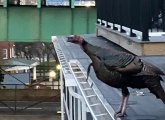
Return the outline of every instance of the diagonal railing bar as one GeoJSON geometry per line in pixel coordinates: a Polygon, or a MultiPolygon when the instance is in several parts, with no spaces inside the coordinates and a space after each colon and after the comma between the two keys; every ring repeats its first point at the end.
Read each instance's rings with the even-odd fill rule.
{"type": "Polygon", "coordinates": [[[2,101],[0,101],[0,103],[4,105],[4,106],[8,108],[12,111],[16,111],[14,109],[4,102],[2,101]]]}
{"type": "Polygon", "coordinates": [[[21,83],[26,86],[28,86],[28,85],[17,78],[11,74],[0,67],[1,70],[5,73],[9,75],[14,78],[21,83]]]}

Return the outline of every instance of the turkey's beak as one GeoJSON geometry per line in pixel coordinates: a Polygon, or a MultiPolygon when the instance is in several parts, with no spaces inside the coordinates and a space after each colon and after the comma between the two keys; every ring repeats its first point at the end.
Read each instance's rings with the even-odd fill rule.
{"type": "Polygon", "coordinates": [[[67,37],[67,42],[71,42],[72,40],[71,41],[70,37],[67,37]]]}
{"type": "Polygon", "coordinates": [[[68,36],[67,38],[67,42],[73,42],[73,36],[68,36]]]}

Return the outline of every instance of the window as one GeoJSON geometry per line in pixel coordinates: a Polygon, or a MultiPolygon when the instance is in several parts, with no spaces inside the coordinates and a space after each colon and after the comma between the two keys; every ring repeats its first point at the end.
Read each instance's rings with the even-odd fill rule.
{"type": "Polygon", "coordinates": [[[3,0],[0,0],[0,5],[3,5],[3,0]]]}
{"type": "Polygon", "coordinates": [[[20,0],[20,5],[37,5],[37,0],[20,0]]]}
{"type": "MultiPolygon", "coordinates": [[[[69,4],[70,0],[46,0],[46,5],[49,6],[69,6],[69,4]]],[[[74,5],[77,6],[95,6],[95,0],[74,0],[74,5]]]]}
{"type": "Polygon", "coordinates": [[[95,6],[95,0],[75,0],[75,4],[74,2],[75,6],[88,6],[86,7],[91,6],[95,6]]]}
{"type": "Polygon", "coordinates": [[[46,0],[46,6],[69,6],[69,1],[71,0],[46,0]]]}
{"type": "Polygon", "coordinates": [[[19,5],[20,1],[21,0],[9,0],[8,3],[8,4],[13,5],[19,5]]]}
{"type": "Polygon", "coordinates": [[[37,0],[10,0],[7,2],[11,5],[37,5],[37,0]]]}
{"type": "MultiPolygon", "coordinates": [[[[41,3],[42,6],[69,6],[70,4],[70,2],[71,0],[41,0],[41,3]]],[[[8,0],[8,4],[10,5],[19,6],[36,6],[37,4],[41,4],[40,3],[36,2],[39,0],[8,0]]],[[[77,6],[88,6],[86,7],[91,6],[95,6],[95,0],[73,0],[74,1],[74,5],[77,6]]],[[[0,0],[0,5],[3,5],[3,0],[0,0]]]]}
{"type": "Polygon", "coordinates": [[[3,59],[8,59],[8,50],[7,49],[3,49],[3,59]]]}

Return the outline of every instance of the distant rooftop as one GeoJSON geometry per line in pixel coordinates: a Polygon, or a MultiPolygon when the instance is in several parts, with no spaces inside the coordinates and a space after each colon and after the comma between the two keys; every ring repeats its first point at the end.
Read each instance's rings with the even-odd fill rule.
{"type": "Polygon", "coordinates": [[[23,70],[32,68],[40,63],[36,62],[38,61],[33,60],[29,60],[21,58],[10,58],[12,59],[8,59],[6,60],[0,61],[0,66],[4,68],[6,72],[7,71],[18,70],[23,70]]]}

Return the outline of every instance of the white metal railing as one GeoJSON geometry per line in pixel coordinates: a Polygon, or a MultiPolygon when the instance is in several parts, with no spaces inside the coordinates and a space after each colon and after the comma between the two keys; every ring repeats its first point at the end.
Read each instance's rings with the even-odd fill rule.
{"type": "Polygon", "coordinates": [[[64,109],[65,115],[66,117],[67,115],[67,119],[72,120],[86,120],[87,118],[87,111],[86,104],[83,98],[80,94],[77,93],[77,87],[65,86],[64,89],[65,87],[64,92],[64,99],[63,97],[64,106],[63,106],[65,110],[64,109]]]}
{"type": "Polygon", "coordinates": [[[101,98],[101,93],[100,95],[96,86],[93,82],[91,78],[89,77],[88,79],[90,80],[86,80],[87,76],[86,71],[82,66],[78,60],[70,60],[70,65],[71,71],[72,71],[76,81],[79,89],[80,89],[82,95],[89,110],[94,120],[114,120],[114,110],[112,108],[110,109],[109,110],[105,104],[107,103],[104,98],[101,98]]]}
{"type": "Polygon", "coordinates": [[[60,63],[62,68],[60,72],[61,88],[61,114],[62,112],[61,120],[66,120],[64,119],[73,120],[85,120],[89,117],[93,120],[115,120],[114,115],[114,111],[112,108],[103,97],[98,89],[90,77],[86,81],[86,71],[82,66],[78,60],[67,60],[64,53],[63,52],[58,41],[57,37],[52,37],[52,41],[54,44],[55,49],[60,63]]]}
{"type": "Polygon", "coordinates": [[[60,85],[61,91],[61,120],[64,120],[65,119],[64,114],[64,113],[66,114],[68,119],[71,120],[73,120],[69,117],[72,116],[68,114],[72,113],[68,111],[70,110],[66,108],[69,108],[65,106],[69,104],[68,103],[65,98],[69,97],[67,96],[63,96],[65,95],[63,94],[67,95],[67,93],[65,94],[64,89],[66,89],[65,86],[69,87],[69,86],[71,87],[76,86],[76,81],[75,83],[74,77],[71,72],[70,69],[69,64],[68,66],[68,62],[58,42],[58,40],[56,36],[53,36],[52,39],[52,41],[54,45],[55,50],[57,54],[57,56],[61,66],[60,75],[60,80],[61,84],[60,82],[61,87],[60,85]],[[64,80],[65,77],[65,82],[64,80]]]}

